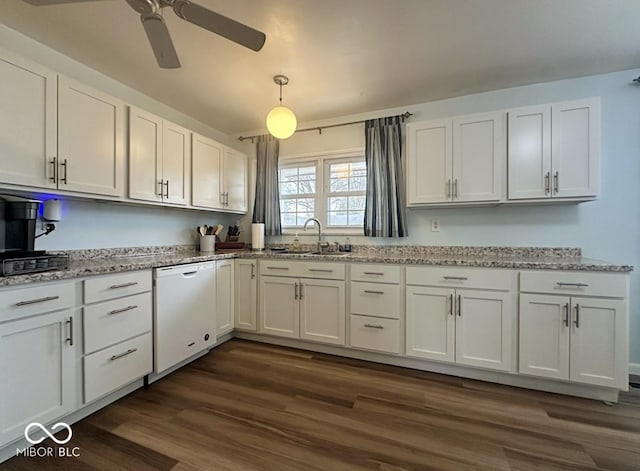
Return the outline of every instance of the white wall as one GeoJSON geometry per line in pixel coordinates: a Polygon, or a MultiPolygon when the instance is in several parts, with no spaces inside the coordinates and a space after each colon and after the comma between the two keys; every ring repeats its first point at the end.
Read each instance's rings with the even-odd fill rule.
{"type": "MultiPolygon", "coordinates": [[[[630,81],[640,74],[640,69],[614,73],[512,88],[399,108],[343,117],[321,123],[301,123],[300,127],[345,122],[402,113],[407,110],[413,113],[412,121],[422,120],[596,96],[602,98],[602,180],[601,195],[597,201],[575,205],[554,205],[439,209],[412,209],[408,211],[409,237],[404,239],[373,239],[351,236],[352,243],[391,244],[534,246],[562,246],[581,247],[586,257],[603,259],[614,263],[640,265],[640,89],[630,81]],[[441,232],[430,232],[430,219],[441,220],[441,232]]],[[[320,136],[317,132],[299,133],[281,143],[281,158],[323,151],[336,151],[364,146],[363,124],[324,130],[320,136]]],[[[632,273],[631,361],[640,364],[640,276],[632,273]]],[[[283,240],[290,241],[291,237],[271,238],[271,242],[283,240]]],[[[255,153],[254,146],[246,145],[245,152],[255,153]]],[[[330,241],[345,238],[329,236],[330,241]]]]}

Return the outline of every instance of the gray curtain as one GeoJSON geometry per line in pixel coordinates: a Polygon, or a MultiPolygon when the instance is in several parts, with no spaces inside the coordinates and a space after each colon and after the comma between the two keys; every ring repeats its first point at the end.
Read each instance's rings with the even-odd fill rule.
{"type": "Polygon", "coordinates": [[[408,235],[406,220],[404,177],[402,165],[402,143],[401,132],[402,116],[396,116],[370,120],[365,121],[365,156],[367,183],[364,225],[364,232],[367,237],[404,237],[408,235]]]}
{"type": "Polygon", "coordinates": [[[279,193],[278,170],[279,148],[279,140],[270,135],[265,135],[257,137],[257,167],[256,178],[255,199],[252,223],[265,223],[265,235],[281,235],[281,229],[279,193]]]}

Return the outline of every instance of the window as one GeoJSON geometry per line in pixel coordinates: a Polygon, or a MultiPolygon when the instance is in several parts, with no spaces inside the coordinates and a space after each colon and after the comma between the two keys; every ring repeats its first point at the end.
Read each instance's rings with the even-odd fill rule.
{"type": "Polygon", "coordinates": [[[359,153],[348,157],[324,156],[302,159],[280,160],[279,177],[281,223],[284,230],[301,228],[305,220],[311,217],[319,219],[323,227],[334,233],[342,232],[357,233],[362,230],[364,221],[366,182],[366,169],[363,155],[359,153]]]}

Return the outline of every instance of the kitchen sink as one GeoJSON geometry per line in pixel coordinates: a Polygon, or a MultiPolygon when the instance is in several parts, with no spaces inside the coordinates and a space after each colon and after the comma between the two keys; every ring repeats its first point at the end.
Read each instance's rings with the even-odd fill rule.
{"type": "Polygon", "coordinates": [[[333,256],[343,256],[348,255],[351,253],[349,252],[308,252],[307,255],[314,255],[333,256]]]}

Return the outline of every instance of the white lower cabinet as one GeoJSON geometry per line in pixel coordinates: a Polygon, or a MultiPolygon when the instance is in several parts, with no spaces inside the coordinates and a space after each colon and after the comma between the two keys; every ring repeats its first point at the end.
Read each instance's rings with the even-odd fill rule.
{"type": "MultiPolygon", "coordinates": [[[[261,275],[259,288],[260,303],[259,307],[260,321],[259,332],[283,337],[298,338],[320,342],[341,345],[345,344],[346,309],[345,304],[345,284],[343,280],[281,276],[261,275]]],[[[277,269],[284,274],[322,273],[329,277],[335,276],[344,278],[344,265],[339,264],[291,262],[269,262],[261,266],[261,270],[270,274],[277,269]]]]}
{"type": "MultiPolygon", "coordinates": [[[[514,309],[513,292],[507,289],[514,284],[509,281],[509,277],[496,277],[495,291],[486,289],[473,289],[469,281],[481,278],[482,273],[436,269],[420,267],[406,269],[413,271],[407,275],[408,283],[420,280],[428,280],[434,283],[465,287],[453,288],[408,285],[406,291],[406,355],[416,357],[510,372],[513,366],[512,354],[514,309]]],[[[511,278],[515,278],[515,273],[507,272],[511,278]]]]}
{"type": "Polygon", "coordinates": [[[234,321],[236,329],[255,332],[257,329],[257,261],[248,259],[236,259],[234,268],[235,276],[235,312],[234,321]]]}
{"type": "Polygon", "coordinates": [[[89,403],[149,374],[153,370],[152,305],[152,273],[148,270],[137,271],[91,278],[84,281],[84,297],[86,305],[83,310],[84,368],[84,402],[89,403]]]}
{"type": "Polygon", "coordinates": [[[350,341],[351,347],[359,348],[387,353],[397,354],[401,353],[401,336],[400,321],[397,319],[391,319],[367,316],[355,315],[350,315],[350,341]]]}
{"type": "MultiPolygon", "coordinates": [[[[77,334],[80,327],[80,321],[76,309],[67,309],[47,313],[44,307],[44,312],[30,317],[21,317],[4,322],[6,311],[0,319],[0,419],[0,446],[23,436],[25,426],[32,422],[38,422],[46,424],[71,412],[77,408],[78,404],[76,393],[78,377],[77,357],[78,341],[77,334]]],[[[29,288],[0,292],[0,298],[20,292],[28,297],[34,294],[29,288]]],[[[29,307],[46,305],[45,300],[40,303],[35,298],[29,307]]],[[[25,298],[21,302],[29,301],[25,298]]]]}
{"type": "Polygon", "coordinates": [[[220,260],[216,262],[216,307],[217,337],[226,334],[232,331],[234,327],[234,305],[235,301],[234,284],[234,259],[220,260]]]}
{"type": "Polygon", "coordinates": [[[574,296],[560,296],[533,294],[520,294],[520,350],[519,373],[608,387],[626,388],[627,377],[627,306],[625,301],[574,296]]]}

